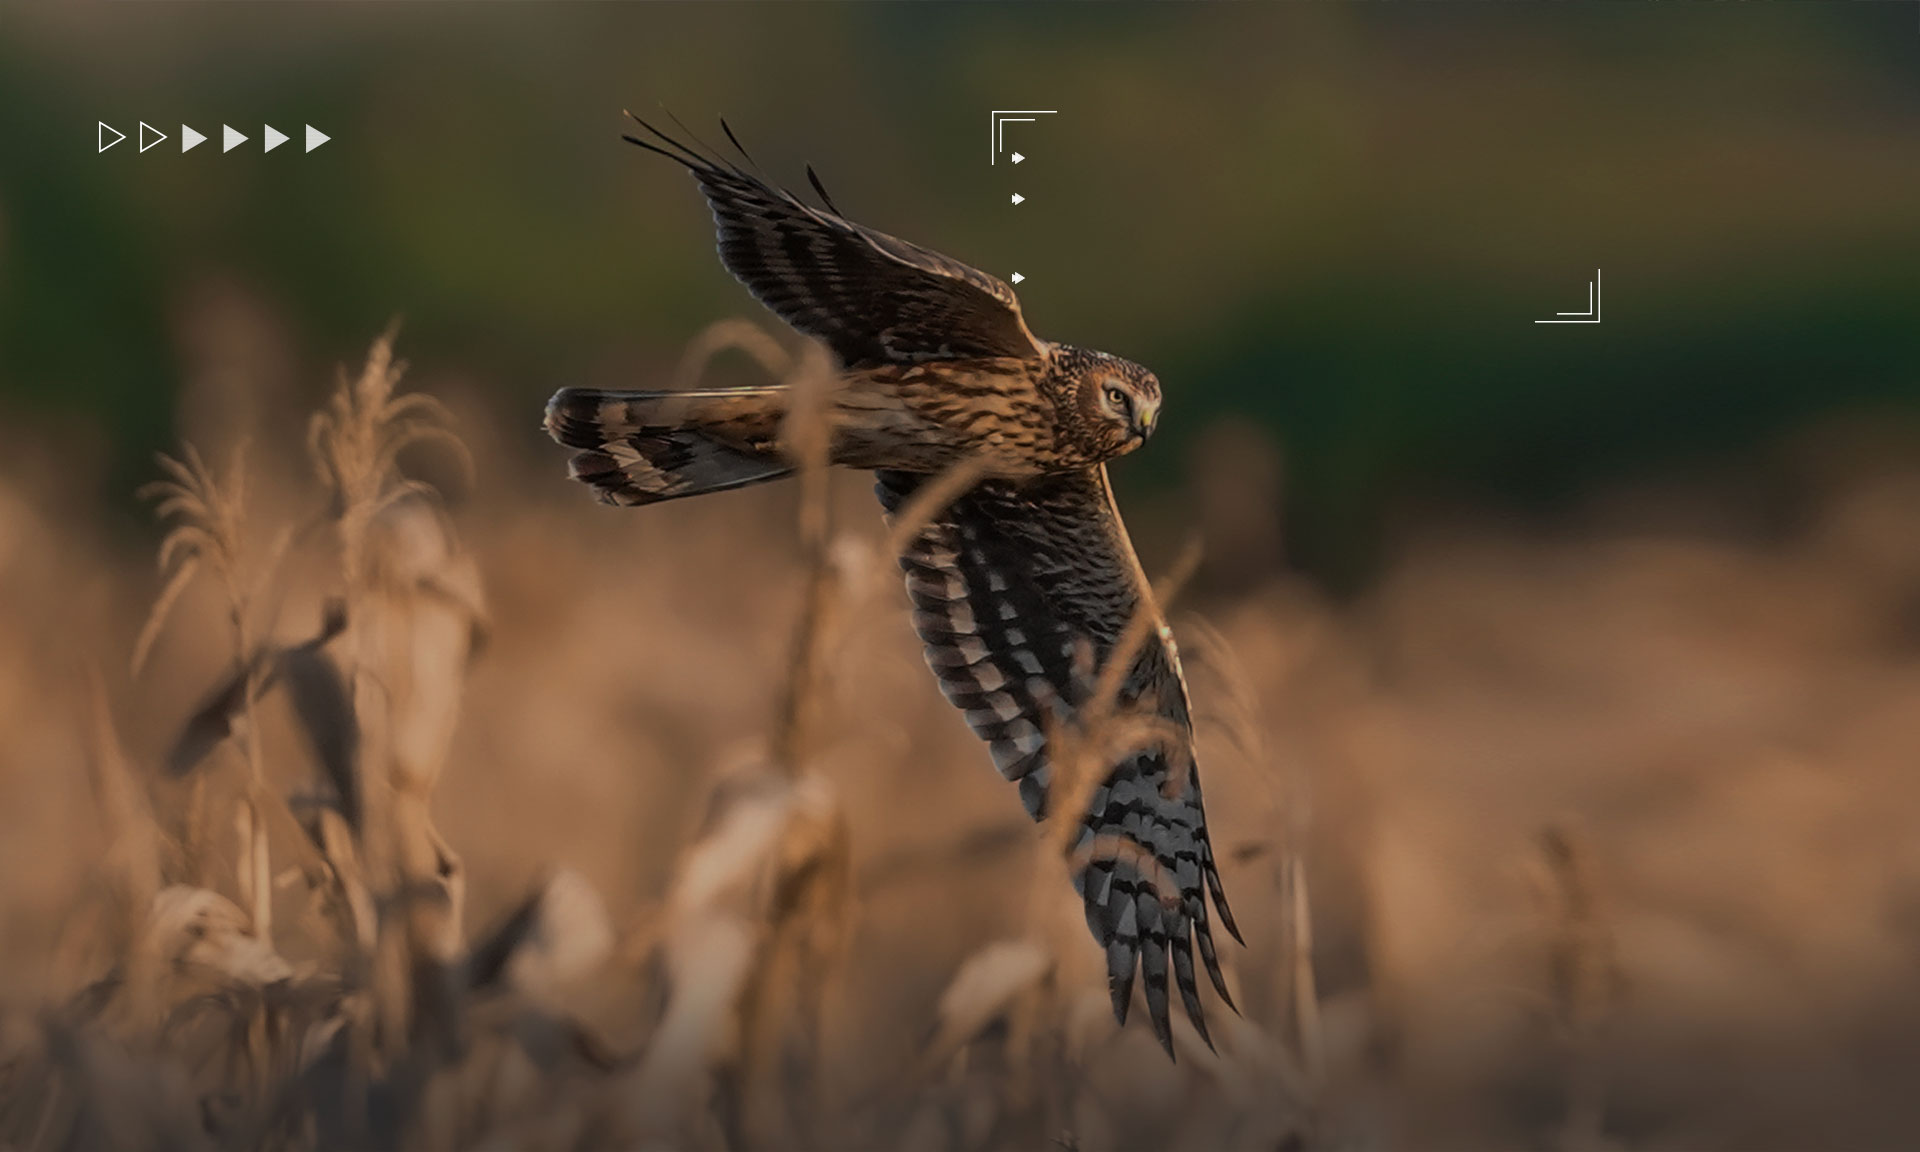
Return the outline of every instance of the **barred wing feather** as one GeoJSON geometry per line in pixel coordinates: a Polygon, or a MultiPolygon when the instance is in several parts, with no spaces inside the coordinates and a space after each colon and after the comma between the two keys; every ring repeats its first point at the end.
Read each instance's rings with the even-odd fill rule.
{"type": "MultiPolygon", "coordinates": [[[[942,690],[988,747],[1001,774],[1016,782],[1030,816],[1043,816],[1053,775],[1048,720],[1082,705],[1089,692],[1086,671],[1076,652],[1089,645],[1097,668],[1110,656],[1134,613],[1151,595],[1115,507],[1104,467],[1024,481],[987,480],[952,503],[919,533],[901,557],[917,633],[942,690]]],[[[1092,933],[1105,950],[1114,1010],[1124,1024],[1137,970],[1155,1033],[1170,1053],[1168,966],[1190,1018],[1203,1038],[1207,1035],[1195,972],[1196,947],[1219,995],[1228,1000],[1211,933],[1209,898],[1222,923],[1238,940],[1208,837],[1197,771],[1175,772],[1176,757],[1191,765],[1191,727],[1185,684],[1170,636],[1161,625],[1124,674],[1119,704],[1159,717],[1181,746],[1123,750],[1081,818],[1075,849],[1118,843],[1130,850],[1096,852],[1076,878],[1092,933]]],[[[876,492],[891,517],[926,478],[908,473],[880,472],[876,492]]]]}
{"type": "Polygon", "coordinates": [[[826,342],[846,366],[854,368],[932,360],[1007,357],[1038,360],[1041,349],[1023,320],[1017,297],[1007,283],[956,260],[845,219],[830,207],[814,208],[729,161],[697,150],[634,118],[651,138],[627,137],[629,141],[675,160],[691,170],[714,212],[721,260],[757,299],[793,327],[826,342]]]}

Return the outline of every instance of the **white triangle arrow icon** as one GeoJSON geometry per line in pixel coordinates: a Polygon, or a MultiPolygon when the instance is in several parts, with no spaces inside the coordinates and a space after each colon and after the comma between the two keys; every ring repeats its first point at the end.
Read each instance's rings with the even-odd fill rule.
{"type": "Polygon", "coordinates": [[[1012,154],[1011,159],[1012,163],[1017,164],[1021,163],[1025,158],[1024,156],[1016,151],[1012,154]]]}
{"type": "Polygon", "coordinates": [[[140,122],[139,127],[140,146],[139,151],[143,153],[152,147],[168,138],[166,134],[156,129],[144,122],[140,122]]]}
{"type": "Polygon", "coordinates": [[[247,140],[248,136],[235,130],[229,126],[223,124],[223,153],[230,151],[239,144],[247,140]]]}
{"type": "Polygon", "coordinates": [[[1025,198],[1021,195],[1017,193],[1013,193],[1011,197],[1011,203],[1016,206],[1022,203],[1025,198]]]}
{"type": "Polygon", "coordinates": [[[310,152],[331,139],[328,135],[319,131],[309,124],[305,128],[305,151],[310,152]]]}
{"type": "Polygon", "coordinates": [[[181,149],[183,153],[205,141],[206,137],[183,123],[181,127],[181,149]]]}
{"type": "Polygon", "coordinates": [[[98,125],[98,152],[103,152],[126,138],[124,134],[100,121],[98,125]],[[112,140],[108,139],[108,133],[112,133],[112,140]]]}
{"type": "Polygon", "coordinates": [[[1021,274],[1015,271],[1010,278],[1015,285],[1020,283],[1026,278],[1021,274]]]}
{"type": "Polygon", "coordinates": [[[263,151],[270,152],[281,144],[286,142],[288,137],[274,128],[270,125],[264,125],[263,142],[264,146],[263,151]]]}

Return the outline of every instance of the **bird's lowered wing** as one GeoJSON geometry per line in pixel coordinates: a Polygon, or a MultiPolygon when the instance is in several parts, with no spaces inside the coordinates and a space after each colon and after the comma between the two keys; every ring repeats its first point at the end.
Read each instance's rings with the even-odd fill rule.
{"type": "Polygon", "coordinates": [[[1007,283],[958,261],[846,220],[820,194],[826,208],[815,208],[724,159],[707,155],[634,118],[652,139],[630,136],[626,140],[677,161],[693,172],[714,213],[722,262],[762,303],[796,329],[825,341],[848,367],[987,357],[1040,358],[1040,347],[1022,318],[1017,297],[1007,283]]]}
{"type": "MultiPolygon", "coordinates": [[[[922,530],[901,556],[916,628],[943,691],[989,748],[1002,775],[1017,782],[1030,815],[1042,817],[1055,773],[1050,736],[1051,724],[1085,702],[1089,688],[1082,650],[1090,644],[1096,668],[1103,666],[1135,612],[1152,597],[1115,508],[1104,467],[1021,482],[988,480],[954,501],[922,530]]],[[[1198,776],[1191,766],[1191,728],[1185,685],[1171,638],[1155,616],[1156,632],[1136,654],[1122,681],[1119,705],[1158,718],[1172,739],[1119,750],[1081,818],[1075,849],[1089,863],[1076,876],[1091,931],[1105,950],[1115,1012],[1124,1024],[1137,969],[1155,1032],[1170,1052],[1168,967],[1196,1029],[1206,1036],[1193,959],[1196,945],[1219,995],[1228,998],[1210,930],[1209,897],[1228,931],[1239,938],[1224,897],[1205,823],[1198,776]]],[[[890,517],[927,478],[908,473],[880,472],[876,491],[890,517]]]]}

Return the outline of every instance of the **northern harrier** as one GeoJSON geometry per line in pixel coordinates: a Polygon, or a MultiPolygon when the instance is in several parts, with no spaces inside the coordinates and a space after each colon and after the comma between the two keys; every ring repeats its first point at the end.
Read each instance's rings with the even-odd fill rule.
{"type": "MultiPolygon", "coordinates": [[[[712,207],[722,262],[761,302],[795,329],[826,342],[844,369],[834,402],[833,463],[876,472],[879,501],[891,517],[927,479],[972,453],[991,454],[993,473],[936,515],[900,559],[927,663],[1036,820],[1048,801],[1052,712],[1087,698],[1086,650],[1102,665],[1137,609],[1152,612],[1151,595],[1113,500],[1104,462],[1137,448],[1155,430],[1161,385],[1147,369],[1106,353],[1040,340],[1029,331],[1010,286],[966,265],[842,217],[808,169],[823,206],[815,208],[730,162],[685,145],[641,122],[651,139],[626,139],[688,167],[712,207]]],[[[1206,1036],[1193,956],[1196,944],[1216,991],[1230,1003],[1210,931],[1208,899],[1237,940],[1206,829],[1199,781],[1191,766],[1191,726],[1184,678],[1171,635],[1156,614],[1154,636],[1136,655],[1122,682],[1120,705],[1155,716],[1175,738],[1121,753],[1083,815],[1077,845],[1092,861],[1076,878],[1092,933],[1104,947],[1115,1014],[1124,1025],[1137,968],[1155,1033],[1171,1054],[1168,969],[1196,1028],[1206,1036]]],[[[547,405],[546,430],[574,452],[570,472],[610,504],[639,505],[769,481],[793,471],[778,439],[788,393],[778,386],[689,392],[562,390],[547,405]]]]}

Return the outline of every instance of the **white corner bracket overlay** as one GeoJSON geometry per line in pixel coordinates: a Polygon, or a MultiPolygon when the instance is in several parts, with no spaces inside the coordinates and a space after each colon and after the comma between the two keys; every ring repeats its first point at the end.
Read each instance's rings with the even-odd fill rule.
{"type": "Polygon", "coordinates": [[[1584,312],[1564,312],[1556,313],[1556,318],[1536,320],[1536,324],[1599,324],[1601,320],[1601,272],[1597,268],[1595,278],[1589,282],[1589,308],[1584,312]]]}
{"type": "MultiPolygon", "coordinates": [[[[1057,114],[1057,110],[992,110],[990,121],[990,164],[995,164],[999,155],[1004,149],[1004,124],[1011,122],[1032,122],[1042,115],[1057,114]]],[[[1016,153],[1012,159],[1015,164],[1026,158],[1016,153]]]]}

